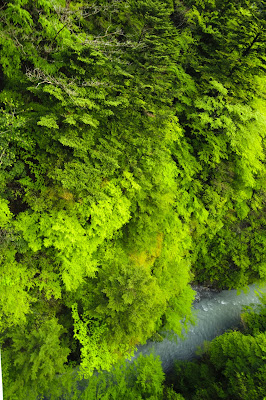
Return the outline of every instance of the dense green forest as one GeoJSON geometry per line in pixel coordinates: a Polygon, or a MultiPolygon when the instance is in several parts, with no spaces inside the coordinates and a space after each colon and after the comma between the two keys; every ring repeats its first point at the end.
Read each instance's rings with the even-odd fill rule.
{"type": "MultiPolygon", "coordinates": [[[[260,296],[262,304],[252,307],[247,307],[242,315],[242,329],[227,332],[217,337],[211,342],[205,342],[200,352],[202,357],[193,362],[177,362],[174,369],[170,375],[166,376],[163,371],[159,357],[141,355],[131,363],[121,362],[110,372],[100,373],[91,377],[86,381],[80,382],[73,371],[58,376],[46,393],[46,399],[57,400],[185,400],[265,400],[266,378],[266,294],[260,296]]],[[[6,376],[7,388],[10,381],[7,372],[6,376]]]]}
{"type": "Polygon", "coordinates": [[[242,315],[244,328],[242,331],[229,331],[209,343],[205,343],[201,359],[193,362],[178,362],[173,373],[166,380],[159,359],[152,356],[141,357],[128,367],[124,365],[115,369],[113,373],[93,377],[83,393],[76,398],[83,400],[132,400],[214,400],[222,399],[233,400],[260,400],[265,399],[266,379],[266,365],[265,361],[266,353],[266,295],[262,299],[262,304],[254,310],[251,308],[242,315]]]}
{"type": "MultiPolygon", "coordinates": [[[[266,206],[265,136],[266,132],[266,57],[265,53],[266,15],[264,0],[94,0],[8,0],[0,7],[0,191],[0,340],[4,362],[4,389],[7,400],[36,399],[49,388],[56,393],[58,378],[64,376],[71,387],[71,372],[78,366],[85,377],[91,376],[95,370],[111,370],[112,366],[133,354],[135,346],[143,343],[160,329],[181,333],[183,324],[189,323],[194,293],[190,286],[192,282],[220,288],[240,288],[250,283],[266,281],[266,206]]],[[[141,358],[135,368],[143,371],[152,359],[141,358]]],[[[216,364],[215,352],[222,344],[218,338],[209,358],[216,364]]],[[[262,337],[254,337],[246,346],[261,346],[262,337]]],[[[189,367],[184,371],[184,382],[194,368],[202,374],[201,367],[189,367]]],[[[239,333],[231,333],[233,346],[239,346],[239,333]]],[[[239,385],[246,385],[245,377],[239,376],[239,385]]],[[[158,372],[158,382],[163,380],[163,374],[158,372]]]]}

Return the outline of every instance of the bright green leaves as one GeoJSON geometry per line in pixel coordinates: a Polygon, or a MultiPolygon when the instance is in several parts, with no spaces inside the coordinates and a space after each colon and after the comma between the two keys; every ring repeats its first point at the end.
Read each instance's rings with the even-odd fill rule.
{"type": "Polygon", "coordinates": [[[38,330],[34,330],[30,333],[26,332],[19,332],[12,337],[13,343],[13,348],[16,353],[20,351],[25,347],[25,338],[29,344],[27,355],[29,359],[27,363],[25,359],[25,350],[14,360],[14,364],[19,368],[23,368],[24,372],[23,374],[26,379],[36,380],[38,375],[41,380],[53,378],[56,373],[62,373],[64,369],[63,366],[67,359],[69,353],[68,349],[60,346],[60,337],[64,331],[62,326],[58,324],[56,318],[45,322],[38,330]],[[35,349],[35,352],[31,352],[30,349],[35,349]]]}
{"type": "Polygon", "coordinates": [[[43,117],[39,120],[37,124],[44,127],[58,129],[59,127],[56,121],[56,119],[55,115],[48,115],[44,117],[43,117]]]}
{"type": "Polygon", "coordinates": [[[7,20],[9,23],[13,23],[15,26],[17,25],[22,26],[25,33],[30,33],[33,23],[32,17],[31,17],[30,13],[20,6],[22,6],[25,4],[21,4],[21,1],[12,1],[14,2],[9,2],[7,7],[5,11],[5,15],[7,20]]]}
{"type": "Polygon", "coordinates": [[[9,359],[12,363],[12,367],[6,372],[9,376],[9,385],[4,387],[7,398],[19,399],[24,398],[28,398],[32,400],[36,399],[38,395],[42,395],[44,391],[48,389],[56,375],[65,372],[65,367],[64,365],[67,361],[67,357],[69,354],[69,350],[61,339],[64,332],[63,328],[58,322],[56,318],[44,321],[39,327],[23,327],[15,329],[10,336],[12,343],[10,349],[4,351],[9,359]]]}
{"type": "Polygon", "coordinates": [[[145,357],[141,355],[134,362],[137,373],[136,380],[136,385],[138,389],[142,394],[144,398],[150,396],[150,398],[161,398],[163,394],[163,390],[162,383],[164,379],[164,374],[161,367],[159,357],[154,358],[152,354],[149,356],[145,357]]]}
{"type": "Polygon", "coordinates": [[[143,343],[155,330],[160,318],[166,307],[165,296],[157,282],[156,278],[151,275],[149,267],[140,259],[134,259],[134,254],[130,255],[130,259],[120,247],[110,245],[100,253],[102,262],[102,266],[99,270],[97,276],[88,286],[88,290],[94,291],[94,297],[91,301],[91,304],[86,305],[86,300],[83,299],[90,316],[97,317],[106,322],[108,329],[106,333],[109,342],[115,346],[119,343],[124,343],[126,349],[131,350],[138,343],[143,343]]]}
{"type": "Polygon", "coordinates": [[[26,266],[16,261],[15,256],[16,252],[12,248],[8,250],[2,247],[1,251],[0,262],[0,303],[1,307],[0,318],[0,332],[4,331],[8,328],[14,325],[22,324],[26,322],[27,315],[30,311],[31,304],[35,299],[30,295],[29,291],[33,285],[33,281],[34,271],[28,270],[26,266]]]}
{"type": "Polygon", "coordinates": [[[131,216],[130,211],[131,202],[124,196],[122,194],[121,190],[111,183],[105,182],[106,186],[105,191],[107,195],[104,200],[100,200],[91,204],[91,225],[89,231],[93,234],[99,236],[99,238],[103,240],[107,238],[112,238],[113,234],[129,221],[131,216]]]}
{"type": "Polygon", "coordinates": [[[86,115],[81,116],[81,118],[80,118],[83,123],[87,125],[91,126],[95,128],[97,128],[98,124],[98,121],[93,119],[89,114],[84,114],[86,115]]]}
{"type": "Polygon", "coordinates": [[[80,374],[85,377],[91,376],[95,370],[110,370],[113,364],[119,360],[119,355],[117,349],[113,348],[112,344],[107,342],[105,335],[107,331],[107,326],[102,322],[85,319],[85,321],[81,320],[78,313],[76,303],[72,307],[72,315],[74,322],[74,336],[80,343],[82,347],[81,350],[81,355],[80,374]]]}
{"type": "MultiPolygon", "coordinates": [[[[77,214],[70,215],[64,210],[54,210],[47,213],[33,213],[27,212],[21,213],[15,224],[16,230],[20,232],[29,249],[35,253],[45,251],[45,249],[51,249],[55,258],[60,265],[60,274],[67,290],[77,289],[85,276],[92,277],[97,269],[97,263],[95,257],[95,253],[97,249],[106,239],[110,239],[130,218],[130,202],[127,198],[123,197],[121,191],[117,189],[114,185],[109,184],[105,191],[110,195],[105,197],[105,200],[101,200],[97,203],[93,202],[88,210],[77,204],[77,208],[82,212],[87,214],[83,216],[91,221],[83,227],[77,218],[77,214]]],[[[67,194],[61,196],[67,196],[67,194]]]]}
{"type": "Polygon", "coordinates": [[[54,258],[61,264],[60,273],[67,290],[76,289],[82,281],[84,276],[93,276],[95,271],[96,266],[95,262],[91,258],[92,252],[96,250],[97,245],[91,248],[88,242],[85,229],[79,224],[77,220],[72,218],[63,211],[58,212],[54,211],[49,214],[38,215],[38,213],[33,214],[25,213],[21,215],[16,224],[16,229],[21,233],[23,238],[27,243],[28,247],[34,252],[40,252],[47,248],[52,248],[54,253],[54,258]]]}
{"type": "Polygon", "coordinates": [[[35,301],[31,296],[29,292],[33,285],[32,279],[36,271],[28,269],[26,265],[17,261],[17,252],[14,245],[15,239],[13,229],[11,228],[12,220],[12,215],[10,211],[6,200],[2,199],[0,201],[0,229],[1,234],[0,271],[0,331],[1,333],[12,326],[25,323],[27,315],[30,311],[31,303],[35,301]]]}
{"type": "Polygon", "coordinates": [[[13,41],[9,38],[2,32],[1,33],[0,38],[0,42],[2,49],[0,58],[0,62],[2,67],[5,74],[8,78],[12,78],[14,73],[15,72],[19,73],[20,63],[20,57],[15,45],[13,41]]]}
{"type": "Polygon", "coordinates": [[[0,199],[0,224],[1,228],[4,228],[11,219],[12,215],[9,209],[7,201],[3,199],[0,199]]]}
{"type": "MultiPolygon", "coordinates": [[[[219,92],[218,96],[202,96],[194,102],[196,112],[190,115],[188,125],[191,132],[195,135],[192,139],[194,143],[195,150],[198,151],[199,160],[213,167],[218,164],[224,159],[229,159],[236,156],[242,166],[240,173],[244,179],[243,172],[246,176],[246,185],[255,184],[251,177],[262,169],[261,161],[264,157],[262,143],[263,132],[257,129],[258,124],[263,123],[261,116],[249,107],[240,103],[231,105],[228,98],[219,92]]],[[[220,83],[219,91],[224,89],[220,83]]],[[[213,84],[213,81],[209,83],[213,84]]]]}
{"type": "MultiPolygon", "coordinates": [[[[265,277],[264,184],[265,179],[264,156],[265,115],[263,80],[252,76],[259,73],[264,34],[258,2],[251,2],[185,1],[183,5],[158,0],[98,2],[94,4],[41,0],[37,2],[13,0],[3,6],[0,12],[1,133],[0,140],[1,186],[0,220],[2,224],[1,283],[2,326],[12,326],[29,322],[27,336],[39,349],[46,348],[45,336],[51,339],[62,362],[58,365],[49,353],[47,365],[60,371],[67,352],[59,339],[63,333],[56,318],[67,328],[65,334],[72,346],[70,359],[82,363],[83,372],[90,375],[94,369],[110,369],[113,362],[128,356],[137,344],[144,342],[161,327],[181,332],[181,319],[189,319],[193,293],[189,286],[191,263],[196,279],[222,286],[237,287],[265,277]],[[53,336],[48,325],[48,319],[57,336],[53,336]]],[[[144,398],[161,397],[161,392],[150,387],[152,366],[143,367],[143,376],[138,381],[138,389],[144,398]]],[[[49,374],[43,372],[44,352],[39,352],[33,347],[30,373],[32,380],[24,383],[29,386],[38,375],[45,379],[49,374]]],[[[22,351],[16,344],[14,359],[22,351]]]]}
{"type": "Polygon", "coordinates": [[[117,236],[115,242],[108,241],[103,248],[99,248],[97,255],[101,263],[94,279],[85,283],[80,294],[80,308],[83,312],[80,318],[84,320],[81,331],[86,329],[82,338],[78,332],[77,337],[86,348],[81,350],[85,358],[81,365],[90,372],[90,365],[100,365],[99,352],[87,357],[85,355],[100,343],[104,353],[101,357],[103,368],[110,368],[110,359],[117,360],[133,350],[136,344],[145,342],[146,338],[151,336],[161,325],[161,316],[165,314],[166,327],[181,334],[182,326],[180,320],[190,314],[190,307],[193,300],[193,291],[186,288],[190,277],[188,269],[190,264],[181,259],[187,248],[182,241],[181,226],[179,231],[175,230],[175,219],[169,229],[173,229],[173,236],[167,235],[165,241],[162,234],[158,234],[154,241],[149,240],[149,247],[141,251],[141,237],[137,242],[134,236],[134,231],[130,232],[125,229],[126,237],[120,241],[117,236]],[[128,255],[123,248],[125,240],[130,246],[128,255]],[[131,244],[134,240],[137,246],[134,251],[131,244]],[[92,293],[91,298],[86,298],[86,293],[92,293]],[[175,234],[180,234],[177,241],[175,234]],[[88,321],[98,321],[97,324],[88,321]],[[86,360],[91,359],[90,364],[86,360]],[[90,344],[92,340],[95,345],[90,344]]]}

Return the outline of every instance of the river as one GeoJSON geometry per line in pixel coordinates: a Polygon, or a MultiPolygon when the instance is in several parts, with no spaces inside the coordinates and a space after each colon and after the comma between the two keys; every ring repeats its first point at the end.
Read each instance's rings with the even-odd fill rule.
{"type": "MultiPolygon", "coordinates": [[[[241,320],[240,315],[244,305],[258,304],[259,300],[255,292],[258,290],[266,292],[266,287],[259,289],[256,285],[252,285],[244,292],[242,291],[238,294],[236,290],[225,290],[217,292],[206,289],[199,288],[193,307],[193,313],[195,317],[195,324],[190,327],[187,333],[184,333],[184,339],[180,339],[177,335],[172,334],[171,340],[166,338],[160,342],[156,342],[148,341],[145,345],[139,346],[134,356],[131,360],[132,361],[141,353],[145,355],[149,354],[153,352],[155,356],[160,356],[164,372],[170,372],[173,367],[176,360],[191,360],[196,357],[198,348],[203,345],[204,341],[210,341],[227,330],[239,327],[241,320]]],[[[87,380],[80,381],[80,390],[82,391],[87,385],[87,380]]]]}
{"type": "MultiPolygon", "coordinates": [[[[161,359],[164,371],[167,372],[171,370],[174,364],[175,360],[190,360],[196,357],[196,352],[199,346],[203,345],[204,341],[210,341],[227,330],[239,327],[241,320],[240,316],[243,305],[258,304],[259,300],[255,293],[258,288],[254,285],[250,285],[246,292],[241,291],[238,295],[237,290],[224,290],[218,293],[210,290],[200,291],[199,295],[200,299],[194,303],[193,312],[196,319],[196,324],[190,327],[189,332],[184,334],[185,338],[181,340],[176,334],[174,339],[169,340],[166,338],[161,342],[155,342],[149,341],[144,345],[140,346],[135,354],[134,359],[140,352],[143,354],[150,354],[153,350],[155,355],[159,355],[161,359]]],[[[266,287],[258,289],[264,292],[266,291],[266,287]]]]}

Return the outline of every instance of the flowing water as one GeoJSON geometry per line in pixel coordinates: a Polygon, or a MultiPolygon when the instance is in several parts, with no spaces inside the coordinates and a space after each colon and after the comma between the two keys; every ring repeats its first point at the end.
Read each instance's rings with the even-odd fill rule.
{"type": "Polygon", "coordinates": [[[141,354],[150,354],[153,350],[155,355],[159,355],[161,359],[163,368],[165,372],[169,371],[173,367],[175,360],[190,360],[196,357],[196,352],[199,346],[203,345],[204,341],[209,341],[222,334],[228,329],[233,329],[239,326],[241,321],[240,316],[243,305],[258,304],[259,300],[255,292],[258,290],[265,292],[266,288],[260,289],[254,285],[251,285],[246,293],[242,292],[238,295],[236,290],[225,290],[218,293],[211,291],[202,291],[199,293],[200,301],[194,303],[194,307],[193,312],[196,318],[196,326],[191,326],[184,340],[175,335],[175,339],[165,339],[161,342],[153,342],[149,341],[144,345],[139,347],[134,358],[141,354]]]}
{"type": "MultiPolygon", "coordinates": [[[[240,324],[241,320],[240,315],[244,305],[259,304],[259,299],[254,292],[259,291],[266,292],[266,287],[262,288],[251,285],[244,294],[243,290],[239,295],[236,290],[225,290],[218,293],[210,290],[205,290],[201,287],[197,289],[197,294],[193,309],[196,320],[196,324],[190,327],[183,340],[176,335],[171,335],[176,337],[169,340],[166,338],[160,342],[156,342],[148,341],[146,344],[139,347],[131,361],[141,353],[145,355],[154,352],[155,356],[159,355],[161,359],[163,368],[165,372],[170,372],[174,364],[175,360],[191,360],[197,356],[196,352],[199,347],[203,345],[204,341],[209,341],[229,329],[237,328],[240,324]]],[[[87,379],[80,382],[80,391],[84,390],[88,383],[87,379]]]]}

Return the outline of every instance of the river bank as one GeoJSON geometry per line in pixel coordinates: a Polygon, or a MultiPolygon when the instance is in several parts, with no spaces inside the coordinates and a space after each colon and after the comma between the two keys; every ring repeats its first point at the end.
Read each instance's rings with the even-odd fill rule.
{"type": "Polygon", "coordinates": [[[241,313],[244,305],[259,304],[259,299],[256,293],[259,290],[266,291],[266,288],[260,288],[255,285],[251,285],[244,291],[239,292],[236,290],[224,290],[220,291],[206,287],[197,288],[197,292],[193,306],[193,314],[196,320],[195,325],[191,325],[187,332],[184,332],[184,340],[172,333],[166,334],[164,332],[165,339],[159,342],[149,341],[144,345],[139,347],[134,356],[135,359],[140,353],[146,355],[154,352],[155,356],[159,355],[161,359],[164,372],[169,373],[173,367],[176,360],[191,360],[197,357],[197,351],[204,344],[204,340],[209,342],[229,329],[237,329],[241,323],[241,313]]]}

